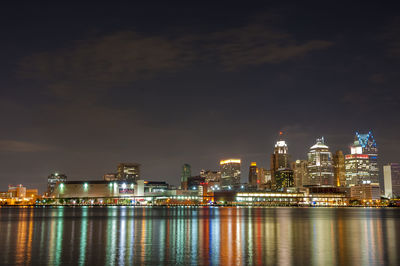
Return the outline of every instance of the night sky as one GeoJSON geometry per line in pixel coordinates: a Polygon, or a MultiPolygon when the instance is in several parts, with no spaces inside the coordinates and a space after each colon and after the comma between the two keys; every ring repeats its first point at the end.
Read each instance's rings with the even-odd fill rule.
{"type": "Polygon", "coordinates": [[[132,1],[131,5],[114,3],[72,4],[3,4],[0,10],[1,31],[0,54],[0,191],[6,191],[8,184],[22,184],[44,190],[48,175],[55,171],[65,173],[70,180],[101,180],[104,173],[115,172],[118,162],[137,162],[142,164],[142,177],[147,180],[163,180],[178,185],[182,163],[191,163],[193,176],[203,169],[218,170],[220,159],[234,157],[242,158],[242,181],[247,181],[249,161],[256,161],[259,166],[269,168],[269,160],[279,131],[284,131],[292,159],[303,159],[317,137],[324,136],[333,153],[340,148],[347,154],[356,130],[362,133],[372,130],[378,145],[381,166],[388,162],[399,162],[400,136],[400,14],[398,6],[365,2],[340,4],[322,2],[310,4],[251,4],[241,1],[237,5],[231,2],[206,4],[182,3],[174,5],[169,2],[142,4],[132,1]]]}

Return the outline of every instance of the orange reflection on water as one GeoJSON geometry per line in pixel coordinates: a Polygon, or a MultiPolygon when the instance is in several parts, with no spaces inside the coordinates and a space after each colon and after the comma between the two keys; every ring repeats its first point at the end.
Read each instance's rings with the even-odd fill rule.
{"type": "Polygon", "coordinates": [[[374,209],[296,208],[258,208],[236,207],[217,208],[213,207],[187,208],[113,208],[69,208],[0,210],[0,235],[4,237],[0,244],[0,262],[6,264],[79,264],[98,265],[149,264],[154,265],[165,264],[262,265],[267,264],[292,265],[296,264],[309,265],[353,265],[378,264],[397,265],[399,256],[397,251],[400,246],[400,214],[392,209],[374,209]]]}

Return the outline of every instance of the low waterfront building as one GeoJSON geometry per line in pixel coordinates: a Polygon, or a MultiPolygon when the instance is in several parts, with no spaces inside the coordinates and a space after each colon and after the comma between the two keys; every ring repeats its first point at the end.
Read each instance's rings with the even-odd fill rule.
{"type": "Polygon", "coordinates": [[[356,185],[351,187],[351,199],[361,201],[359,202],[366,201],[373,201],[380,200],[380,189],[378,185],[372,184],[359,184],[361,185],[356,185]]]}
{"type": "Polygon", "coordinates": [[[40,198],[39,197],[38,193],[38,189],[28,189],[22,185],[21,184],[16,186],[10,185],[7,192],[0,192],[0,205],[30,205],[35,203],[36,199],[40,198]]]}
{"type": "Polygon", "coordinates": [[[109,181],[68,181],[66,182],[60,182],[50,196],[52,198],[102,198],[123,197],[136,196],[135,191],[140,191],[140,183],[137,184],[133,182],[119,181],[107,182],[109,181]]]}
{"type": "Polygon", "coordinates": [[[314,191],[308,192],[291,192],[287,193],[277,192],[241,192],[236,194],[236,202],[238,203],[252,205],[311,205],[334,206],[344,206],[348,204],[348,198],[344,192],[334,191],[314,191]]]}

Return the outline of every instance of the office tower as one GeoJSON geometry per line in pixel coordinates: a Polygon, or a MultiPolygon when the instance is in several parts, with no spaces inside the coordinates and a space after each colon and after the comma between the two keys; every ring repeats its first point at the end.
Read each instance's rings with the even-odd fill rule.
{"type": "Polygon", "coordinates": [[[227,188],[231,188],[236,185],[240,185],[241,167],[241,160],[239,159],[227,159],[225,160],[221,160],[220,162],[221,178],[221,186],[226,189],[227,188]]]}
{"type": "Polygon", "coordinates": [[[283,133],[281,132],[280,131],[278,140],[275,145],[273,154],[271,156],[271,166],[270,168],[273,186],[275,183],[275,175],[278,170],[290,169],[289,162],[289,160],[288,147],[286,143],[283,139],[283,133]]]}
{"type": "Polygon", "coordinates": [[[275,173],[275,189],[278,191],[284,191],[284,189],[290,187],[294,187],[294,173],[292,169],[286,168],[288,169],[278,169],[275,173]]]}
{"type": "Polygon", "coordinates": [[[260,180],[258,178],[258,169],[256,163],[257,162],[251,162],[249,169],[249,176],[248,178],[250,187],[251,186],[257,186],[260,182],[260,180]]]}
{"type": "Polygon", "coordinates": [[[308,181],[307,176],[307,169],[308,161],[306,160],[296,160],[296,161],[291,163],[291,169],[293,170],[294,184],[295,187],[301,187],[308,184],[306,182],[308,181]]]}
{"type": "Polygon", "coordinates": [[[117,179],[120,180],[135,181],[139,180],[140,176],[140,164],[134,163],[119,163],[117,169],[117,179]]]}
{"type": "Polygon", "coordinates": [[[333,175],[332,155],[330,151],[328,146],[324,142],[324,137],[316,140],[316,144],[311,147],[308,156],[308,167],[307,165],[308,173],[308,185],[315,186],[333,186],[334,184],[333,175]]]}
{"type": "Polygon", "coordinates": [[[181,189],[186,190],[188,189],[188,180],[191,176],[191,166],[188,164],[183,164],[181,174],[181,189]]]}
{"type": "Polygon", "coordinates": [[[57,183],[60,182],[66,182],[67,180],[67,176],[64,174],[60,174],[56,172],[57,173],[53,173],[50,175],[48,177],[47,193],[50,194],[54,191],[55,188],[57,183]]]}
{"type": "Polygon", "coordinates": [[[388,164],[383,167],[384,175],[384,193],[385,197],[390,198],[400,198],[400,164],[398,163],[392,163],[388,164]]]}
{"type": "Polygon", "coordinates": [[[356,132],[354,141],[350,148],[351,154],[345,156],[346,178],[346,186],[353,186],[359,184],[370,184],[379,185],[379,181],[378,156],[378,151],[376,143],[373,136],[371,132],[369,132],[366,134],[360,134],[356,132]]]}
{"type": "Polygon", "coordinates": [[[334,177],[334,182],[337,187],[345,187],[346,185],[346,176],[345,161],[345,157],[342,151],[340,150],[338,150],[333,156],[334,177]]]}
{"type": "Polygon", "coordinates": [[[369,170],[370,178],[370,182],[374,184],[379,185],[379,177],[378,156],[378,150],[376,142],[373,136],[371,131],[370,131],[366,134],[360,134],[356,131],[356,137],[358,138],[359,142],[362,147],[362,152],[363,154],[367,154],[369,156],[370,166],[369,170]]]}
{"type": "Polygon", "coordinates": [[[361,184],[370,184],[370,177],[369,173],[370,165],[369,156],[365,154],[351,154],[345,156],[345,164],[346,186],[349,186],[348,187],[361,184]]]}

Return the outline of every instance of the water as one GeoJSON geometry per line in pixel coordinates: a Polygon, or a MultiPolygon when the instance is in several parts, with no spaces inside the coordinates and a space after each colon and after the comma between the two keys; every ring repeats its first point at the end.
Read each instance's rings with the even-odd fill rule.
{"type": "Polygon", "coordinates": [[[284,265],[400,265],[400,209],[329,208],[301,208],[195,207],[156,207],[152,208],[138,207],[71,208],[67,207],[51,208],[0,208],[0,265],[23,265],[115,265],[148,264],[155,265],[184,264],[242,265],[253,264],[284,265]]]}

